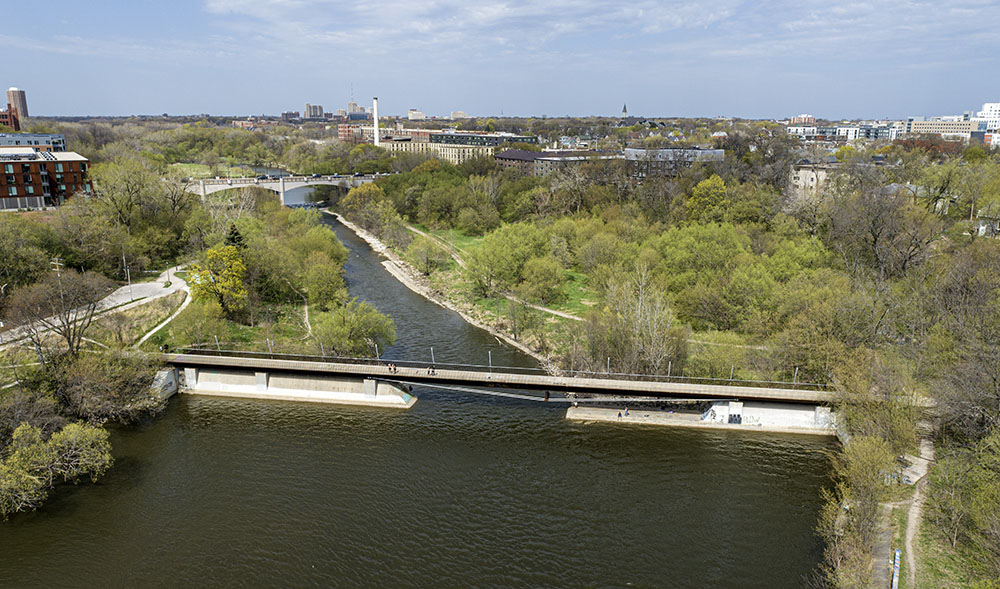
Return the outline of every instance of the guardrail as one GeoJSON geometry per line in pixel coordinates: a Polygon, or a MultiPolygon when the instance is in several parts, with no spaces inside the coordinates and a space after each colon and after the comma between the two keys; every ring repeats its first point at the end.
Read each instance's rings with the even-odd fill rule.
{"type": "Polygon", "coordinates": [[[832,387],[828,384],[729,378],[698,377],[678,375],[661,375],[622,373],[603,371],[566,370],[540,368],[419,361],[390,359],[262,352],[186,347],[173,351],[174,353],[209,356],[248,358],[354,364],[366,366],[384,366],[391,363],[401,367],[421,369],[433,366],[435,368],[473,371],[486,373],[544,375],[565,377],[602,378],[608,379],[714,385],[742,386],[756,388],[795,389],[803,390],[832,391],[832,387]]]}

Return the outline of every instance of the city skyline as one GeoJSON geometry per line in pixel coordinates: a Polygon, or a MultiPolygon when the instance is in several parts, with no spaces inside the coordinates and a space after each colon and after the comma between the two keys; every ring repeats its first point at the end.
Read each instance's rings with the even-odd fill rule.
{"type": "Polygon", "coordinates": [[[472,115],[544,116],[618,115],[623,101],[636,116],[725,116],[781,119],[804,111],[829,120],[957,114],[1000,99],[1000,83],[989,72],[998,70],[997,41],[989,28],[1000,19],[1000,6],[990,2],[892,2],[830,6],[816,2],[635,2],[626,7],[588,0],[566,0],[547,3],[385,2],[373,7],[326,0],[184,0],[168,5],[146,1],[82,12],[66,0],[56,0],[45,7],[24,3],[10,7],[16,26],[0,36],[0,44],[15,63],[33,63],[33,67],[12,67],[0,84],[26,89],[35,116],[160,114],[275,115],[310,102],[335,111],[352,99],[365,106],[378,94],[384,114],[404,116],[411,107],[439,117],[460,109],[472,115]],[[58,68],[60,76],[44,74],[58,68]]]}

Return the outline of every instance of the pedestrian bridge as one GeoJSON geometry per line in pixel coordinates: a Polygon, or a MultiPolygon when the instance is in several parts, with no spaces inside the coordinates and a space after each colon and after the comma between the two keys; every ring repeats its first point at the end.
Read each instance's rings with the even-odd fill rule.
{"type": "Polygon", "coordinates": [[[835,394],[821,386],[780,383],[673,378],[650,376],[584,373],[551,374],[539,369],[503,368],[463,365],[428,365],[400,362],[390,366],[388,361],[221,351],[188,350],[188,353],[168,353],[163,355],[165,362],[183,373],[186,387],[193,392],[203,391],[260,393],[232,396],[262,396],[279,380],[282,398],[290,398],[285,392],[296,386],[313,391],[322,390],[324,386],[343,388],[345,382],[355,382],[364,394],[377,395],[380,386],[394,387],[408,396],[410,386],[417,385],[458,390],[468,387],[490,391],[503,390],[526,391],[531,395],[492,393],[551,402],[584,402],[602,399],[609,401],[644,400],[760,401],[816,405],[831,404],[835,394]]]}
{"type": "Polygon", "coordinates": [[[221,178],[198,180],[188,182],[185,187],[187,191],[204,197],[213,193],[236,188],[255,186],[273,191],[279,194],[282,205],[286,204],[285,197],[287,192],[300,188],[320,186],[337,186],[347,190],[374,181],[377,175],[350,176],[344,175],[326,175],[324,176],[284,176],[276,178],[263,179],[251,178],[221,178]]]}

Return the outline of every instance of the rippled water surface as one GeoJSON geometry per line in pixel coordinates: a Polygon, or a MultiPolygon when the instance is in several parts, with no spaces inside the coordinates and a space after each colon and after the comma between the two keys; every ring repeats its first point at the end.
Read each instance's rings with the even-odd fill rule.
{"type": "MultiPolygon", "coordinates": [[[[0,586],[480,586],[795,587],[819,559],[822,548],[812,532],[819,506],[818,489],[826,481],[825,439],[566,422],[557,407],[417,389],[420,401],[409,411],[184,396],[175,399],[157,421],[114,433],[116,466],[99,484],[60,489],[41,511],[0,524],[0,586]]],[[[411,358],[433,345],[437,361],[478,362],[490,345],[496,362],[522,366],[531,362],[450,313],[414,296],[391,279],[352,234],[338,231],[352,251],[348,269],[350,290],[395,316],[401,340],[388,355],[411,358]]]]}

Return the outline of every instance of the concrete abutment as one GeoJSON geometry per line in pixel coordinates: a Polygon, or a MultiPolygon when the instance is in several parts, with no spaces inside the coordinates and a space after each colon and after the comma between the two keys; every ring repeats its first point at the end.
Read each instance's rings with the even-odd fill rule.
{"type": "Polygon", "coordinates": [[[183,371],[183,382],[178,392],[197,395],[359,405],[396,408],[411,408],[418,399],[410,393],[407,386],[377,379],[323,374],[302,374],[256,370],[250,371],[185,367],[183,371]]]}

